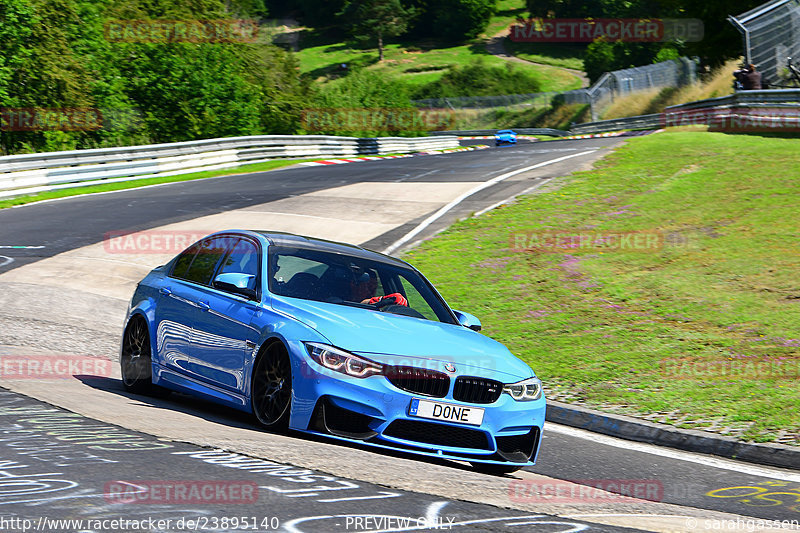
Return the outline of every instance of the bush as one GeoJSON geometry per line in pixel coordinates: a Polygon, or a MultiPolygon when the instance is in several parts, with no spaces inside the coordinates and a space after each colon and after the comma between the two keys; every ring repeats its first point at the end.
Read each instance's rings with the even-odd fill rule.
{"type": "Polygon", "coordinates": [[[437,98],[467,96],[489,96],[513,94],[523,94],[539,92],[540,88],[539,82],[534,76],[527,72],[519,69],[510,63],[503,66],[488,66],[479,60],[468,65],[459,67],[451,67],[440,79],[420,87],[413,92],[413,99],[437,98]]]}
{"type": "Polygon", "coordinates": [[[398,81],[370,71],[362,70],[354,70],[344,77],[321,88],[316,96],[314,108],[307,110],[304,126],[306,133],[315,134],[341,135],[359,137],[394,136],[411,136],[423,134],[424,129],[421,114],[412,106],[407,88],[398,81]]]}

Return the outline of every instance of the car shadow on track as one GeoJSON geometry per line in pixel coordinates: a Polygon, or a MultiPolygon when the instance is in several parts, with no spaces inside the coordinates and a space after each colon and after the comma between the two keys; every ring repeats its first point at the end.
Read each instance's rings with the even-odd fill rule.
{"type": "MultiPolygon", "coordinates": [[[[444,466],[459,470],[474,472],[470,464],[416,455],[397,450],[381,449],[353,442],[347,442],[334,439],[329,439],[324,436],[304,433],[296,431],[275,432],[264,429],[259,426],[252,415],[234,410],[196,397],[172,391],[166,397],[158,397],[134,394],[126,391],[123,386],[121,380],[115,378],[85,375],[73,376],[88,387],[111,393],[146,405],[151,408],[179,412],[225,426],[262,432],[266,435],[277,434],[310,442],[316,442],[356,449],[384,456],[413,460],[418,462],[444,466]]],[[[514,475],[500,476],[514,478],[514,475]]]]}

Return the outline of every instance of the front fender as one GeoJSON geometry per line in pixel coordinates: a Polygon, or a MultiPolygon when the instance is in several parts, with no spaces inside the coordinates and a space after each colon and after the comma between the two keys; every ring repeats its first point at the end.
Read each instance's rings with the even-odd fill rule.
{"type": "Polygon", "coordinates": [[[250,352],[245,362],[245,372],[244,393],[249,399],[251,394],[252,376],[256,360],[263,348],[276,341],[281,342],[287,350],[289,354],[292,371],[293,391],[297,382],[302,376],[304,362],[301,348],[303,342],[315,342],[330,343],[329,339],[311,327],[289,315],[275,311],[271,308],[262,308],[253,319],[252,326],[260,332],[256,345],[250,352]]]}

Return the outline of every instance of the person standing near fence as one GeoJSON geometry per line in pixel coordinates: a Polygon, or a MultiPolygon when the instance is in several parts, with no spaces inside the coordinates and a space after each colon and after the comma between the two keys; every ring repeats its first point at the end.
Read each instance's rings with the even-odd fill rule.
{"type": "Polygon", "coordinates": [[[734,76],[737,82],[737,89],[746,90],[758,90],[762,89],[762,76],[754,64],[750,63],[743,68],[734,72],[734,76]]]}

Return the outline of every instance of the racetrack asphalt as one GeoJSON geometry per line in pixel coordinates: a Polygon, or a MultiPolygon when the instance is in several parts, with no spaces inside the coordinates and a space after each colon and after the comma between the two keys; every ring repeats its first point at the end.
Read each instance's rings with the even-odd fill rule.
{"type": "MultiPolygon", "coordinates": [[[[401,238],[452,199],[491,177],[579,152],[592,153],[522,173],[468,197],[431,224],[417,238],[424,238],[449,225],[454,220],[503,201],[550,178],[584,167],[620,141],[615,138],[521,144],[479,151],[321,167],[293,167],[275,172],[246,174],[79,197],[0,211],[0,246],[42,246],[42,248],[2,248],[0,255],[12,260],[4,265],[0,257],[0,345],[14,345],[6,353],[35,352],[90,354],[113,358],[125,308],[124,294],[135,282],[127,278],[156,264],[128,265],[116,273],[128,277],[101,276],[112,258],[77,252],[100,246],[109,231],[140,231],[171,226],[202,228],[195,220],[206,219],[213,226],[224,221],[228,213],[239,212],[238,222],[251,220],[285,224],[288,231],[299,225],[307,234],[352,235],[349,240],[380,250],[401,238]]],[[[654,531],[680,531],[674,520],[649,519],[637,514],[724,518],[798,519],[800,474],[772,468],[751,467],[734,461],[720,461],[698,454],[639,448],[618,440],[549,426],[537,466],[529,470],[552,479],[579,480],[588,485],[608,481],[638,481],[659,487],[657,502],[619,507],[604,501],[570,502],[560,507],[534,498],[519,502],[510,497],[481,498],[490,484],[501,492],[512,480],[472,474],[454,466],[437,466],[453,476],[483,480],[472,495],[467,488],[446,496],[518,509],[533,509],[595,522],[635,525],[654,531]]],[[[114,385],[92,387],[80,382],[63,388],[63,384],[19,383],[3,384],[24,393],[108,422],[133,427],[121,412],[141,416],[149,411],[138,404],[134,411],[121,411],[118,417],[90,403],[114,385]],[[70,400],[56,391],[72,395],[70,400]]],[[[380,464],[402,462],[399,473],[365,468],[366,475],[332,463],[328,452],[312,466],[282,454],[279,460],[397,489],[444,494],[447,488],[434,483],[405,483],[400,476],[408,475],[408,464],[425,466],[424,462],[396,458],[392,454],[375,454],[380,464]]],[[[294,435],[282,445],[299,449],[352,450],[352,447],[317,443],[294,435]]],[[[159,404],[154,413],[182,406],[181,397],[159,404]]],[[[225,434],[231,415],[218,413],[219,434],[225,434]]],[[[101,397],[133,402],[118,393],[101,397]]],[[[135,429],[159,435],[138,421],[135,429]]],[[[427,468],[415,468],[412,472],[423,477],[427,468]]],[[[198,444],[214,445],[212,437],[198,444]]],[[[163,438],[180,439],[177,433],[163,438]]]]}

